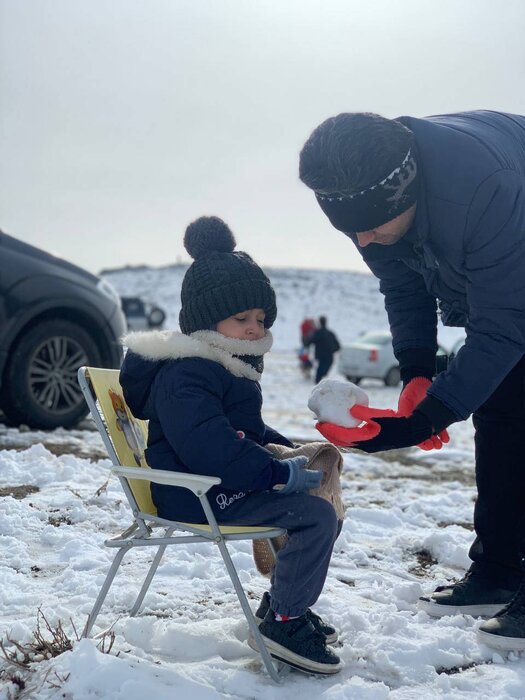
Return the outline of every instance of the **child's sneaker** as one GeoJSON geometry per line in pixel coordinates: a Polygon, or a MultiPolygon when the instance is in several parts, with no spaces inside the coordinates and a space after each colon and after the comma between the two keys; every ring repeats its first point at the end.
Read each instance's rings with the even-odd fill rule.
{"type": "MultiPolygon", "coordinates": [[[[308,609],[305,614],[310,620],[315,628],[323,634],[327,644],[333,644],[337,642],[338,636],[336,629],[332,626],[323,621],[321,617],[314,613],[312,610],[308,609]]],[[[260,625],[270,607],[270,597],[268,592],[265,592],[258,608],[255,614],[255,618],[258,625],[260,625]]]]}
{"type": "MultiPolygon", "coordinates": [[[[331,649],[327,648],[324,635],[316,629],[306,614],[284,622],[276,622],[273,611],[269,609],[259,628],[265,644],[272,657],[303,672],[318,674],[334,674],[341,670],[341,663],[339,658],[331,649]]],[[[249,637],[248,644],[257,651],[257,647],[253,638],[249,637]]]]}

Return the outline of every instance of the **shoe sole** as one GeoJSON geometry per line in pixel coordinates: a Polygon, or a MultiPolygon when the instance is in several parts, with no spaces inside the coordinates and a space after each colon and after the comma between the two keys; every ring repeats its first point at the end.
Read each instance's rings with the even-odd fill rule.
{"type": "Polygon", "coordinates": [[[433,617],[439,618],[444,616],[459,615],[470,615],[474,617],[492,617],[504,607],[506,603],[497,604],[469,605],[458,606],[442,604],[436,602],[431,599],[425,598],[419,598],[418,604],[418,608],[433,617]]]}
{"type": "MultiPolygon", "coordinates": [[[[338,640],[338,636],[337,632],[332,633],[334,634],[329,635],[325,635],[325,639],[327,644],[331,645],[337,643],[338,640]]],[[[260,626],[264,618],[260,618],[255,615],[255,620],[257,625],[260,626]]]]}
{"type": "Polygon", "coordinates": [[[478,640],[490,647],[504,651],[525,651],[525,638],[515,638],[489,633],[482,630],[478,630],[477,633],[478,640]]]}
{"type": "MultiPolygon", "coordinates": [[[[301,656],[293,652],[285,647],[262,635],[263,640],[272,658],[304,673],[322,675],[331,675],[340,671],[342,667],[342,663],[332,664],[325,664],[314,661],[301,656]]],[[[250,647],[255,651],[260,653],[255,639],[250,635],[247,640],[250,647]]]]}

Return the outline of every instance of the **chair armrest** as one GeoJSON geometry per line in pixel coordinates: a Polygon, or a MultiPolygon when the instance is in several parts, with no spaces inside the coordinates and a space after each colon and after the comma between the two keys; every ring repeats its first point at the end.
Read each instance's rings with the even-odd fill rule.
{"type": "Polygon", "coordinates": [[[117,476],[129,479],[134,479],[143,480],[160,484],[175,486],[190,489],[196,496],[206,493],[211,487],[221,483],[221,478],[201,475],[187,474],[173,471],[136,467],[116,466],[112,468],[111,472],[117,476]]]}

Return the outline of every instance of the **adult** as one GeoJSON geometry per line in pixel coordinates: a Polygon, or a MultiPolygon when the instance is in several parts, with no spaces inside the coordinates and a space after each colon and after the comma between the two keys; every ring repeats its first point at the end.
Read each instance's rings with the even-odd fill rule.
{"type": "Polygon", "coordinates": [[[473,563],[465,576],[451,586],[440,587],[419,605],[434,616],[459,613],[494,616],[480,627],[485,642],[500,648],[525,649],[525,584],[520,588],[525,540],[525,467],[522,443],[525,409],[525,117],[489,111],[474,111],[423,118],[405,116],[390,120],[372,113],[344,113],[324,121],[306,141],[300,156],[300,179],[314,191],[318,203],[334,227],[352,239],[372,273],[379,278],[404,387],[399,402],[399,417],[375,419],[380,431],[375,438],[354,445],[367,452],[412,446],[430,440],[439,447],[448,425],[474,416],[477,499],[474,511],[475,540],[468,553],[473,563]],[[448,368],[434,378],[438,311],[444,324],[466,327],[466,342],[448,368]]]}
{"type": "Polygon", "coordinates": [[[308,344],[314,346],[315,352],[315,358],[318,364],[316,370],[315,383],[319,383],[328,373],[333,363],[334,354],[340,349],[340,344],[335,334],[327,328],[327,318],[324,316],[319,316],[319,328],[309,337],[308,344]]]}

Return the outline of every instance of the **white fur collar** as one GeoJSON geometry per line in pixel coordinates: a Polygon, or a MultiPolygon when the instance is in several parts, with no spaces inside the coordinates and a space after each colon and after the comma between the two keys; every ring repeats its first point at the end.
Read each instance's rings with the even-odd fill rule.
{"type": "Polygon", "coordinates": [[[256,381],[260,380],[262,374],[253,367],[233,355],[244,356],[248,355],[259,356],[263,355],[270,350],[274,339],[268,329],[263,339],[251,341],[229,338],[215,331],[197,331],[187,336],[177,331],[157,331],[133,332],[123,336],[122,343],[134,352],[147,359],[156,360],[178,359],[188,357],[199,357],[217,362],[223,366],[235,376],[243,377],[256,381]]]}

